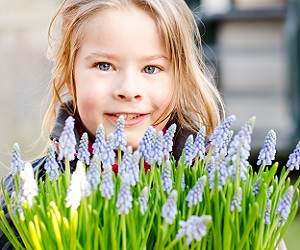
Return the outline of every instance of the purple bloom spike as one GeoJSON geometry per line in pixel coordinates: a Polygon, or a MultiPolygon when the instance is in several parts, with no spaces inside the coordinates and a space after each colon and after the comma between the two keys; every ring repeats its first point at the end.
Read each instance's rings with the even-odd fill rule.
{"type": "Polygon", "coordinates": [[[115,160],[115,153],[113,149],[113,135],[110,135],[107,140],[107,141],[103,146],[103,150],[100,155],[100,157],[102,161],[103,165],[108,165],[112,166],[114,164],[115,160]]]}
{"type": "Polygon", "coordinates": [[[194,186],[189,192],[186,198],[186,199],[188,202],[188,207],[192,208],[191,207],[196,205],[202,201],[203,197],[204,188],[206,183],[207,177],[205,176],[203,176],[199,178],[197,182],[194,186]]]}
{"type": "Polygon", "coordinates": [[[89,182],[92,188],[96,188],[100,181],[100,174],[101,172],[100,163],[99,159],[95,156],[92,157],[91,163],[88,169],[87,170],[87,179],[89,182]]]}
{"type": "Polygon", "coordinates": [[[74,123],[75,119],[73,117],[69,116],[66,120],[65,122],[65,126],[63,130],[59,139],[59,154],[58,159],[61,160],[64,158],[69,161],[72,160],[74,160],[76,151],[75,152],[76,140],[74,132],[74,123]]]}
{"type": "Polygon", "coordinates": [[[208,226],[212,221],[212,217],[208,215],[204,215],[200,217],[192,215],[187,221],[182,221],[182,220],[179,222],[180,228],[176,236],[176,238],[180,239],[184,237],[186,237],[186,244],[189,245],[194,241],[199,241],[207,234],[208,230],[208,226]]]}
{"type": "Polygon", "coordinates": [[[194,155],[194,150],[193,135],[189,135],[185,143],[184,150],[184,164],[190,166],[191,166],[193,161],[194,155]]]}
{"type": "Polygon", "coordinates": [[[173,184],[172,177],[172,171],[171,164],[169,160],[166,160],[164,164],[163,165],[161,177],[162,187],[163,191],[165,191],[168,195],[171,192],[173,184]]]}
{"type": "Polygon", "coordinates": [[[92,146],[93,148],[93,154],[98,156],[100,160],[100,156],[103,151],[106,144],[105,135],[104,125],[100,124],[97,129],[96,132],[95,141],[92,146]]]}
{"type": "Polygon", "coordinates": [[[115,129],[113,133],[114,139],[114,149],[119,149],[123,151],[125,151],[127,143],[126,137],[125,134],[125,119],[123,115],[122,115],[118,117],[117,122],[115,129]]]}
{"type": "Polygon", "coordinates": [[[15,174],[20,173],[20,171],[24,170],[24,162],[21,158],[20,152],[20,148],[18,143],[15,143],[13,146],[12,154],[11,165],[12,175],[14,176],[15,174]]]}
{"type": "Polygon", "coordinates": [[[284,223],[287,221],[287,220],[290,213],[294,193],[294,189],[293,186],[290,186],[287,190],[283,197],[281,199],[278,206],[277,211],[280,217],[281,221],[279,222],[284,223]]]}
{"type": "Polygon", "coordinates": [[[165,204],[163,205],[162,210],[162,216],[167,224],[172,224],[175,219],[176,216],[178,211],[177,210],[177,199],[178,195],[176,190],[173,190],[169,196],[165,204]]]}
{"type": "Polygon", "coordinates": [[[209,185],[210,189],[213,189],[214,188],[214,184],[215,174],[217,172],[218,183],[218,187],[220,190],[224,186],[226,182],[228,177],[227,162],[225,156],[225,149],[222,149],[220,153],[215,157],[211,157],[211,159],[207,166],[208,178],[209,185]]]}
{"type": "Polygon", "coordinates": [[[194,151],[195,149],[194,155],[195,157],[199,157],[202,161],[204,159],[205,155],[205,127],[201,127],[196,136],[194,143],[194,151]]]}
{"type": "Polygon", "coordinates": [[[166,159],[169,159],[170,153],[172,151],[173,145],[173,140],[176,130],[176,125],[174,122],[167,130],[164,136],[163,141],[163,152],[166,159]]]}
{"type": "Polygon", "coordinates": [[[113,180],[113,176],[112,167],[109,165],[104,165],[103,168],[102,176],[102,180],[100,186],[100,190],[103,197],[109,200],[112,197],[114,193],[115,186],[113,180]]]}
{"type": "Polygon", "coordinates": [[[292,154],[289,155],[289,157],[288,161],[286,165],[288,169],[288,170],[293,171],[294,169],[299,170],[300,164],[300,140],[297,145],[292,154]]]}
{"type": "Polygon", "coordinates": [[[118,214],[128,214],[130,210],[132,207],[132,203],[133,199],[132,194],[130,188],[130,184],[128,176],[124,175],[122,179],[120,191],[118,196],[116,204],[118,212],[118,214]]]}
{"type": "Polygon", "coordinates": [[[140,210],[142,215],[144,215],[148,208],[149,193],[149,189],[148,187],[144,187],[139,197],[140,210]]]}
{"type": "Polygon", "coordinates": [[[241,209],[242,195],[242,189],[241,187],[237,187],[239,188],[237,189],[235,194],[231,202],[231,204],[230,208],[231,212],[235,211],[236,210],[239,212],[241,212],[242,207],[241,209]]]}
{"type": "Polygon", "coordinates": [[[90,154],[88,148],[88,143],[89,143],[88,139],[88,135],[85,131],[82,136],[80,142],[78,151],[77,156],[78,159],[83,163],[87,165],[91,164],[90,163],[90,154]]]}
{"type": "Polygon", "coordinates": [[[45,165],[44,167],[48,176],[49,176],[50,181],[54,181],[58,179],[59,175],[60,175],[59,170],[60,167],[57,161],[56,160],[55,150],[53,145],[51,143],[48,148],[48,153],[46,159],[45,165]]]}
{"type": "Polygon", "coordinates": [[[153,147],[152,152],[153,150],[153,162],[157,162],[157,164],[161,165],[163,158],[163,133],[164,132],[160,131],[156,134],[156,136],[153,147]]]}
{"type": "Polygon", "coordinates": [[[263,166],[271,165],[273,160],[275,159],[276,149],[276,134],[274,130],[270,130],[267,135],[265,139],[265,141],[261,150],[260,151],[258,158],[257,165],[265,165],[263,166]]]}
{"type": "Polygon", "coordinates": [[[153,159],[152,158],[152,152],[153,142],[155,131],[155,129],[154,128],[150,126],[146,131],[139,145],[138,151],[144,156],[145,160],[148,164],[152,164],[153,159]]]}

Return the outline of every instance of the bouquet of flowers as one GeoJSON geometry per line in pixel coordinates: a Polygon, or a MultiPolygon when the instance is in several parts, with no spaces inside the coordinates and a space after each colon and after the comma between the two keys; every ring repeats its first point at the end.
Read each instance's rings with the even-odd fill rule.
{"type": "Polygon", "coordinates": [[[38,171],[34,172],[30,163],[21,161],[18,145],[14,145],[12,165],[12,170],[14,185],[13,192],[8,193],[2,180],[1,193],[12,224],[10,224],[1,207],[0,212],[0,228],[16,249],[131,249],[136,250],[143,249],[212,249],[257,249],[272,250],[276,248],[297,211],[299,195],[299,179],[292,185],[287,174],[294,169],[299,169],[300,159],[300,142],[289,157],[286,167],[279,167],[277,163],[271,164],[275,157],[276,134],[273,130],[269,131],[258,157],[257,165],[260,169],[256,172],[249,163],[251,136],[255,119],[251,118],[235,135],[230,128],[236,116],[230,116],[216,128],[209,138],[211,143],[205,147],[205,129],[201,128],[194,139],[192,135],[187,138],[180,160],[175,161],[171,151],[176,125],[171,125],[165,133],[156,131],[152,126],[148,128],[138,148],[134,151],[127,145],[124,130],[124,118],[121,116],[112,135],[106,137],[103,125],[98,127],[92,153],[88,149],[88,134],[83,134],[79,147],[75,151],[74,119],[69,117],[60,138],[58,154],[50,145],[45,165],[46,175],[38,178],[38,171]],[[73,172],[69,164],[76,160],[76,168],[73,172]]]}

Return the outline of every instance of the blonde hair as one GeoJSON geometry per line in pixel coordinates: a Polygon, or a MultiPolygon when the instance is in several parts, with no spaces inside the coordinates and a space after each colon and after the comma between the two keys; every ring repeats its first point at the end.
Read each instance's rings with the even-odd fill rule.
{"type": "Polygon", "coordinates": [[[49,29],[49,39],[50,59],[54,62],[51,83],[51,97],[50,104],[43,120],[43,129],[50,132],[54,125],[58,107],[64,104],[66,98],[71,97],[73,104],[73,110],[69,110],[70,115],[74,114],[77,108],[76,93],[73,68],[76,55],[80,47],[83,32],[81,32],[85,24],[91,16],[100,11],[109,8],[125,8],[132,5],[142,9],[151,15],[156,23],[162,39],[169,54],[174,74],[174,90],[172,101],[166,111],[158,120],[163,120],[167,118],[172,114],[177,116],[178,121],[180,125],[193,131],[197,131],[200,126],[205,126],[208,134],[210,134],[214,128],[224,117],[224,107],[221,98],[206,69],[202,55],[201,38],[196,21],[191,11],[184,0],[64,0],[52,20],[49,29]],[[59,25],[59,30],[58,37],[53,36],[56,25],[59,25]],[[70,84],[72,93],[68,93],[66,83],[70,84]]]}

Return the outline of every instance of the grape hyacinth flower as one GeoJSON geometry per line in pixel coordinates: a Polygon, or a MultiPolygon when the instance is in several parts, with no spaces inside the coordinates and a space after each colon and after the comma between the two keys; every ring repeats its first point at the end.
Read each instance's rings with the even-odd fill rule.
{"type": "Polygon", "coordinates": [[[66,119],[64,128],[59,139],[59,154],[58,159],[61,160],[64,158],[68,161],[73,160],[74,160],[76,151],[75,152],[76,140],[74,132],[74,123],[75,119],[72,117],[70,116],[66,119]]]}
{"type": "Polygon", "coordinates": [[[101,123],[97,128],[95,138],[95,140],[92,146],[93,150],[93,155],[97,155],[99,158],[100,159],[101,154],[103,151],[106,143],[105,134],[104,126],[101,123]]]}
{"type": "Polygon", "coordinates": [[[186,198],[186,199],[188,202],[188,207],[191,208],[191,207],[196,205],[202,201],[203,197],[204,188],[206,183],[207,177],[205,176],[200,176],[196,184],[194,186],[189,192],[186,198]]]}
{"type": "Polygon", "coordinates": [[[20,178],[21,184],[19,193],[20,203],[21,204],[23,204],[23,202],[27,202],[28,206],[32,207],[34,200],[38,193],[38,186],[36,181],[34,177],[34,171],[31,164],[27,161],[24,166],[24,169],[20,171],[20,178]]]}
{"type": "Polygon", "coordinates": [[[193,161],[194,155],[194,148],[193,135],[189,135],[185,143],[184,148],[184,164],[190,166],[191,166],[193,161]]]}
{"type": "Polygon", "coordinates": [[[88,181],[86,176],[86,172],[84,164],[80,161],[78,161],[76,167],[76,169],[72,175],[71,180],[71,182],[68,188],[67,195],[65,202],[66,202],[66,207],[72,207],[73,209],[77,209],[80,204],[81,199],[89,195],[91,191],[91,187],[89,182],[88,181]]]}
{"type": "Polygon", "coordinates": [[[87,165],[91,164],[90,163],[90,154],[88,148],[89,139],[88,141],[88,135],[85,131],[82,136],[80,142],[78,151],[77,156],[78,160],[79,160],[83,163],[87,165]]]}
{"type": "Polygon", "coordinates": [[[173,186],[172,175],[172,170],[170,160],[168,159],[163,163],[161,177],[162,188],[168,195],[172,190],[173,186]]]}
{"type": "Polygon", "coordinates": [[[193,215],[186,221],[182,221],[182,220],[179,222],[180,228],[176,236],[177,239],[182,239],[180,238],[186,237],[186,245],[190,245],[192,241],[199,241],[207,234],[209,225],[212,221],[212,217],[209,215],[204,215],[200,217],[198,216],[193,215]]]}
{"type": "Polygon", "coordinates": [[[151,126],[149,127],[148,127],[140,143],[139,142],[139,147],[138,149],[139,151],[145,159],[145,160],[148,164],[152,164],[152,151],[154,135],[155,133],[155,129],[151,126]]]}
{"type": "Polygon", "coordinates": [[[100,173],[101,171],[99,158],[98,160],[97,156],[93,156],[93,157],[90,164],[89,168],[87,170],[87,180],[88,180],[90,184],[93,189],[96,188],[100,181],[100,173]]]}
{"type": "Polygon", "coordinates": [[[229,174],[228,174],[226,157],[225,156],[225,149],[221,149],[221,151],[218,156],[212,157],[211,157],[210,161],[207,165],[208,179],[210,189],[214,189],[215,175],[217,172],[218,184],[218,188],[221,189],[226,183],[227,178],[229,174]]]}
{"type": "Polygon", "coordinates": [[[177,199],[178,195],[176,190],[173,190],[170,194],[165,204],[163,205],[162,210],[162,216],[167,224],[172,224],[175,219],[176,216],[178,212],[177,209],[177,199]]]}
{"type": "Polygon", "coordinates": [[[184,171],[182,174],[181,181],[181,190],[185,190],[186,186],[185,177],[184,171]]]}
{"type": "Polygon", "coordinates": [[[11,166],[12,174],[13,176],[18,173],[20,173],[20,171],[24,170],[24,161],[21,159],[20,148],[18,143],[16,143],[13,145],[12,154],[11,166]]]}
{"type": "Polygon", "coordinates": [[[133,186],[136,185],[139,179],[139,161],[140,153],[137,151],[136,150],[133,154],[132,151],[132,147],[128,145],[127,149],[125,149],[124,153],[119,169],[118,173],[121,178],[121,179],[125,176],[129,179],[129,183],[133,186]]]}
{"type": "Polygon", "coordinates": [[[293,153],[289,155],[289,157],[288,161],[286,165],[289,171],[293,171],[294,169],[299,170],[300,164],[300,141],[299,141],[296,146],[296,147],[293,152],[293,153]]]}
{"type": "Polygon", "coordinates": [[[60,175],[59,170],[60,167],[56,159],[54,144],[50,144],[48,148],[48,153],[46,159],[45,165],[44,167],[48,176],[50,181],[54,181],[58,179],[59,175],[60,175]]]}
{"type": "Polygon", "coordinates": [[[157,164],[161,165],[163,158],[163,132],[161,131],[159,131],[156,135],[153,146],[152,150],[153,158],[153,163],[156,162],[157,162],[157,164]]]}
{"type": "Polygon", "coordinates": [[[251,135],[252,133],[255,120],[255,116],[248,121],[246,123],[241,129],[234,137],[229,146],[227,157],[227,164],[228,162],[230,176],[236,177],[237,170],[239,172],[239,176],[238,177],[245,181],[248,175],[248,168],[249,164],[248,159],[250,155],[250,151],[251,135]]]}
{"type": "Polygon", "coordinates": [[[116,155],[113,149],[113,135],[111,135],[107,138],[107,142],[103,145],[103,151],[101,153],[100,157],[102,161],[103,165],[108,165],[112,166],[114,164],[115,160],[115,155],[116,155]]]}
{"type": "Polygon", "coordinates": [[[197,134],[195,139],[194,142],[194,157],[199,157],[199,159],[203,160],[205,156],[205,127],[201,127],[197,134]]]}
{"type": "Polygon", "coordinates": [[[257,164],[258,165],[262,165],[266,166],[268,165],[272,165],[272,161],[275,159],[276,149],[276,134],[274,130],[270,130],[267,135],[265,139],[265,141],[259,153],[257,164]]]}
{"type": "Polygon", "coordinates": [[[230,211],[232,212],[236,210],[239,212],[241,212],[241,208],[242,194],[242,189],[241,187],[237,187],[239,188],[237,189],[235,194],[231,202],[230,211]]]}
{"type": "Polygon", "coordinates": [[[139,200],[140,210],[141,214],[144,215],[148,208],[149,193],[149,189],[147,186],[142,189],[144,190],[142,190],[138,200],[139,200]]]}
{"type": "Polygon", "coordinates": [[[116,204],[118,212],[118,214],[128,214],[130,210],[132,207],[132,203],[133,199],[132,194],[130,188],[130,184],[128,176],[124,175],[126,176],[123,176],[119,193],[117,199],[116,204]]]}
{"type": "Polygon", "coordinates": [[[113,175],[112,168],[110,165],[104,165],[103,168],[102,177],[102,181],[100,185],[100,190],[103,197],[109,200],[112,196],[113,196],[115,187],[113,179],[113,175]]]}
{"type": "Polygon", "coordinates": [[[124,127],[125,127],[125,119],[123,115],[122,115],[118,117],[115,129],[113,133],[113,136],[114,140],[113,145],[114,149],[119,149],[123,151],[126,149],[127,141],[126,139],[124,127]]]}
{"type": "Polygon", "coordinates": [[[281,199],[278,206],[277,211],[280,217],[280,221],[281,223],[285,223],[287,220],[290,213],[294,193],[294,189],[293,186],[290,186],[287,190],[283,197],[281,199]]]}
{"type": "Polygon", "coordinates": [[[163,152],[166,159],[169,159],[170,155],[171,150],[172,152],[173,144],[173,139],[176,131],[176,127],[177,127],[175,123],[174,123],[170,126],[169,127],[164,135],[163,142],[163,152]]]}
{"type": "Polygon", "coordinates": [[[257,196],[260,190],[259,188],[260,184],[260,179],[257,179],[253,187],[253,192],[254,196],[257,196]]]}

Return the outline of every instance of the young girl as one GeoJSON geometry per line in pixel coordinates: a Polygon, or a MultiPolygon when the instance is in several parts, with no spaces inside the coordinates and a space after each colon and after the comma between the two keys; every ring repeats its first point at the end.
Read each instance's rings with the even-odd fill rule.
{"type": "MultiPolygon", "coordinates": [[[[152,126],[159,130],[164,130],[172,123],[177,123],[177,131],[174,139],[173,156],[178,159],[187,136],[198,131],[200,126],[205,126],[208,136],[224,116],[223,104],[218,92],[208,76],[202,56],[200,35],[193,15],[184,0],[65,0],[62,4],[51,23],[49,31],[50,45],[50,56],[53,62],[51,101],[44,120],[44,126],[50,133],[51,142],[57,143],[63,128],[66,118],[71,115],[75,118],[75,132],[78,142],[83,132],[88,132],[90,141],[93,141],[98,124],[103,124],[107,134],[111,133],[115,125],[118,116],[125,115],[125,131],[128,144],[136,148],[147,128],[152,126]]],[[[32,162],[35,170],[43,171],[45,157],[32,162]]],[[[9,249],[9,244],[3,235],[0,239],[0,246],[9,249]]],[[[12,182],[10,176],[6,180],[7,189],[12,190],[12,182]]]]}

